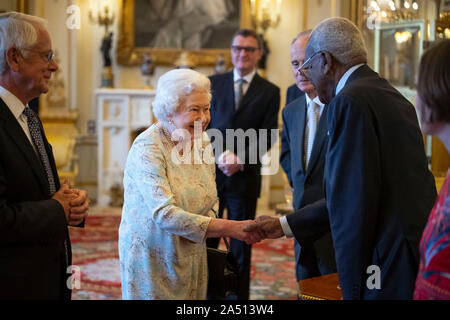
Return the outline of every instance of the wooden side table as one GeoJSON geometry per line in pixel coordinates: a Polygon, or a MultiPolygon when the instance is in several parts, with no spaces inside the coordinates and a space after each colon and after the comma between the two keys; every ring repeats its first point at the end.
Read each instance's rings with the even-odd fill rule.
{"type": "Polygon", "coordinates": [[[299,295],[300,300],[342,300],[342,294],[339,286],[339,282],[337,273],[334,273],[326,275],[317,277],[303,280],[299,281],[298,285],[299,295]]]}

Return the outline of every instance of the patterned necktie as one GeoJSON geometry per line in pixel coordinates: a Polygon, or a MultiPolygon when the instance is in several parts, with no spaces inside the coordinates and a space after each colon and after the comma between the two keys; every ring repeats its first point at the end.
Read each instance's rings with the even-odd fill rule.
{"type": "Polygon", "coordinates": [[[311,100],[310,105],[308,109],[308,118],[306,123],[304,144],[305,148],[304,153],[304,158],[305,168],[307,168],[311,154],[314,142],[315,135],[317,127],[320,117],[320,106],[311,100]]]}
{"type": "MultiPolygon", "coordinates": [[[[38,150],[39,155],[40,159],[45,171],[49,185],[49,190],[51,196],[56,192],[56,187],[52,170],[50,164],[47,152],[46,152],[41,132],[41,126],[39,121],[33,110],[26,106],[23,113],[27,118],[28,125],[31,137],[34,144],[38,150]]],[[[66,266],[69,266],[69,256],[68,243],[66,238],[64,241],[64,254],[66,266]]]]}
{"type": "Polygon", "coordinates": [[[45,171],[49,185],[49,190],[51,196],[56,192],[56,187],[53,174],[47,152],[46,152],[41,132],[41,126],[39,121],[37,117],[33,111],[29,107],[25,107],[23,113],[27,118],[28,125],[31,137],[34,144],[38,151],[39,157],[45,171]]]}
{"type": "Polygon", "coordinates": [[[238,85],[238,90],[235,91],[235,107],[237,111],[239,107],[239,106],[244,95],[243,91],[243,87],[246,82],[247,84],[247,81],[246,80],[241,78],[237,81],[238,85]]]}

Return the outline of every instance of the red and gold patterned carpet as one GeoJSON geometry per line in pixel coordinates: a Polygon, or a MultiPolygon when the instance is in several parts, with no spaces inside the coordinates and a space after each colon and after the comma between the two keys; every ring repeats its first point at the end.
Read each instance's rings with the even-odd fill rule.
{"type": "MultiPolygon", "coordinates": [[[[120,273],[117,242],[118,238],[118,229],[120,222],[120,209],[105,208],[88,217],[84,229],[71,228],[70,232],[73,254],[73,265],[80,267],[81,275],[79,289],[74,289],[72,299],[77,300],[114,300],[121,299],[120,273]]],[[[276,240],[266,240],[253,246],[252,256],[250,300],[277,300],[296,299],[297,289],[295,278],[293,243],[292,239],[281,238],[276,240]]]]}

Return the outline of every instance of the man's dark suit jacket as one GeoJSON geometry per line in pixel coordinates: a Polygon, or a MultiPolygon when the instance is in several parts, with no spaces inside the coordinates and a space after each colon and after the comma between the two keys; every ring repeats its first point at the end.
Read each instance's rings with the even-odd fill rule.
{"type": "MultiPolygon", "coordinates": [[[[0,147],[2,151],[0,157],[0,299],[70,299],[70,293],[65,282],[68,277],[66,273],[67,266],[71,264],[71,256],[67,225],[63,207],[55,200],[50,198],[48,182],[45,172],[32,146],[19,123],[4,102],[0,98],[0,147]],[[64,246],[64,239],[68,240],[68,252],[67,262],[64,246]]],[[[52,150],[41,128],[46,149],[55,179],[57,191],[60,186],[52,150]]]]}
{"type": "Polygon", "coordinates": [[[209,127],[214,128],[219,130],[223,136],[223,152],[228,148],[231,151],[237,153],[237,143],[235,138],[234,148],[226,145],[226,129],[241,129],[245,132],[249,129],[256,129],[258,144],[250,145],[247,138],[245,145],[245,161],[244,170],[238,172],[229,178],[223,174],[221,170],[216,170],[216,181],[219,192],[225,190],[229,193],[247,197],[256,198],[260,196],[261,182],[261,176],[260,172],[261,166],[259,155],[256,164],[249,164],[250,152],[260,152],[258,147],[260,138],[259,129],[268,129],[266,150],[269,150],[274,142],[271,138],[270,129],[278,129],[278,116],[280,100],[280,91],[278,87],[256,74],[249,86],[247,91],[242,100],[239,109],[235,112],[233,71],[223,74],[210,76],[212,96],[211,105],[211,119],[209,127]]]}
{"type": "MultiPolygon", "coordinates": [[[[283,123],[282,140],[282,148],[280,158],[280,162],[288,178],[290,185],[294,188],[293,199],[293,206],[295,211],[307,205],[324,198],[323,176],[325,161],[326,145],[327,135],[326,120],[327,106],[325,106],[317,129],[313,147],[307,169],[305,170],[303,162],[304,152],[304,138],[307,109],[306,96],[302,96],[296,99],[284,108],[282,114],[283,123]]],[[[317,257],[331,269],[335,269],[334,251],[332,243],[331,233],[327,232],[324,236],[321,232],[320,237],[312,244],[317,257]]],[[[307,232],[300,229],[306,229],[308,233],[313,233],[316,226],[312,220],[299,222],[295,227],[298,232],[307,232]]],[[[309,268],[306,264],[303,268],[309,268]]]]}
{"type": "Polygon", "coordinates": [[[289,86],[287,90],[286,97],[286,106],[289,104],[293,101],[302,96],[304,96],[305,93],[298,88],[296,84],[292,84],[294,85],[289,86]]]}
{"type": "MultiPolygon", "coordinates": [[[[436,191],[434,178],[428,169],[422,136],[414,107],[384,79],[364,64],[352,74],[343,88],[328,106],[327,123],[329,134],[324,176],[326,191],[326,202],[322,201],[305,208],[303,215],[317,217],[321,212],[325,230],[327,211],[334,243],[339,280],[344,299],[412,299],[419,262],[419,243],[430,211],[436,198],[436,191]],[[380,289],[375,288],[376,267],[380,268],[380,289]]],[[[308,241],[308,234],[301,234],[293,230],[298,242],[308,241]]],[[[295,225],[296,213],[291,216],[290,225],[295,225]]]]}

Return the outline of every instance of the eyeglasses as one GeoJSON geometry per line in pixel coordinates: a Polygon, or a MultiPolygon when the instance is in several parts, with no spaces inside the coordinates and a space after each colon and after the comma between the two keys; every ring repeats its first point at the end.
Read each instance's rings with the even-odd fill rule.
{"type": "Polygon", "coordinates": [[[323,51],[319,51],[315,53],[302,64],[297,70],[303,77],[308,78],[307,74],[307,70],[311,68],[313,66],[306,67],[307,64],[311,61],[312,61],[313,57],[314,57],[320,53],[324,52],[323,51]]]}
{"type": "Polygon", "coordinates": [[[33,52],[35,52],[39,54],[47,63],[49,63],[55,58],[55,54],[52,50],[45,52],[41,52],[36,50],[25,48],[24,48],[20,50],[23,50],[33,52]]]}
{"type": "Polygon", "coordinates": [[[257,50],[259,50],[259,48],[253,47],[236,46],[231,46],[232,51],[236,52],[236,53],[241,51],[244,50],[245,52],[252,53],[256,51],[257,50]]]}

